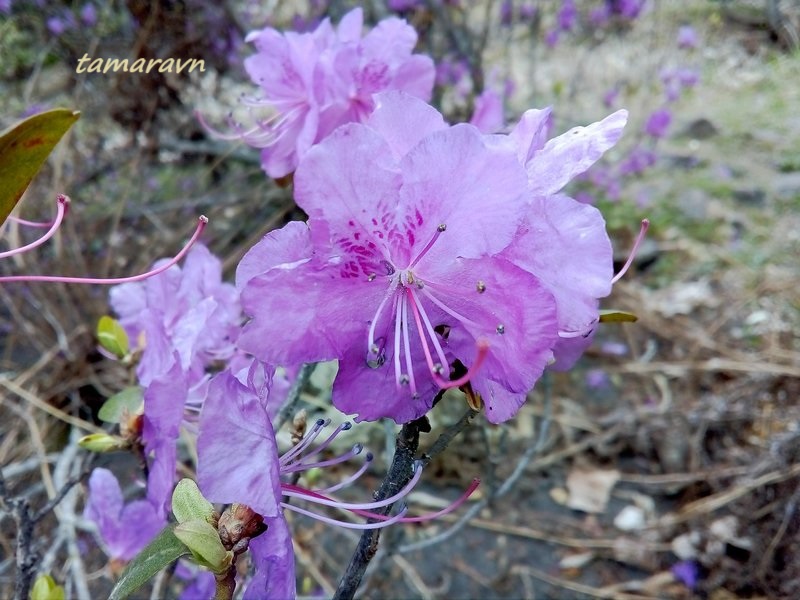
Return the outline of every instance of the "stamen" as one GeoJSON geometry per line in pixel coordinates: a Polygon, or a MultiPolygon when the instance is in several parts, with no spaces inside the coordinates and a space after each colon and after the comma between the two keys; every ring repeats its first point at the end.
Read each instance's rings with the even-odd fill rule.
{"type": "Polygon", "coordinates": [[[634,243],[634,245],[626,262],[620,271],[612,278],[611,283],[612,285],[618,281],[627,271],[631,265],[642,242],[645,236],[650,224],[648,219],[642,219],[640,231],[634,243]]]}
{"type": "MultiPolygon", "coordinates": [[[[368,354],[373,355],[377,358],[379,356],[381,348],[375,344],[375,333],[378,321],[380,317],[384,307],[389,299],[394,293],[396,288],[392,282],[380,303],[370,325],[368,336],[368,354]]],[[[381,362],[378,366],[384,363],[381,362]]]]}
{"type": "Polygon", "coordinates": [[[330,420],[318,419],[312,428],[302,440],[279,458],[279,464],[282,466],[286,464],[298,455],[316,439],[321,432],[323,428],[327,426],[330,422],[330,420]]]}
{"type": "Polygon", "coordinates": [[[169,261],[160,267],[136,276],[117,278],[92,278],[37,275],[21,275],[0,277],[2,283],[25,281],[32,282],[52,282],[109,285],[141,281],[162,273],[180,261],[189,251],[201,234],[208,222],[208,217],[200,216],[197,227],[191,238],[179,253],[169,261]]]}
{"type": "Polygon", "coordinates": [[[446,230],[446,224],[443,223],[438,226],[436,231],[433,236],[420,252],[414,260],[409,264],[408,269],[413,268],[423,257],[432,247],[437,240],[440,235],[446,230]]]}
{"type": "Polygon", "coordinates": [[[478,353],[474,362],[470,367],[465,375],[453,381],[444,380],[437,373],[426,341],[420,316],[416,303],[413,303],[412,308],[419,333],[421,338],[423,349],[428,366],[435,383],[442,389],[448,389],[458,387],[469,381],[480,367],[484,361],[488,353],[489,343],[482,339],[477,340],[478,353]]]}
{"type": "Polygon", "coordinates": [[[478,293],[483,294],[486,290],[486,285],[484,281],[480,280],[476,282],[476,288],[478,292],[478,293]]]}
{"type": "MultiPolygon", "coordinates": [[[[281,469],[281,473],[300,472],[314,468],[321,468],[331,466],[349,461],[360,454],[363,450],[363,444],[355,444],[348,452],[332,459],[310,463],[299,461],[285,467],[281,469]]],[[[318,454],[315,451],[313,455],[318,454]]]]}
{"type": "MultiPolygon", "coordinates": [[[[481,479],[475,478],[460,497],[448,506],[441,510],[433,513],[429,513],[413,517],[405,517],[399,521],[405,523],[416,523],[428,521],[441,517],[454,511],[462,505],[474,492],[481,483],[481,479]]],[[[381,519],[386,517],[376,513],[366,514],[359,512],[360,516],[365,516],[371,518],[381,519]]]]}
{"type": "Polygon", "coordinates": [[[347,510],[372,510],[393,504],[409,494],[419,481],[423,470],[420,462],[415,465],[415,470],[414,474],[407,484],[399,491],[394,495],[378,501],[363,503],[348,503],[324,497],[320,494],[292,484],[281,484],[281,488],[283,496],[293,497],[326,506],[347,510]]]}
{"type": "Polygon", "coordinates": [[[394,353],[393,358],[395,373],[396,383],[398,387],[404,384],[403,379],[406,379],[405,383],[408,383],[408,377],[402,373],[400,353],[401,343],[401,320],[402,314],[400,302],[401,295],[396,295],[394,299],[395,322],[394,341],[394,353]]]}
{"type": "Polygon", "coordinates": [[[443,369],[448,362],[443,349],[440,344],[438,338],[429,318],[422,304],[417,298],[412,289],[408,287],[407,291],[412,301],[412,308],[419,311],[424,322],[429,336],[440,361],[440,367],[443,369]]]}
{"type": "Polygon", "coordinates": [[[45,242],[53,236],[60,226],[66,213],[70,200],[66,195],[60,194],[57,197],[57,214],[48,231],[37,240],[27,245],[0,253],[0,259],[23,253],[37,247],[45,242]]]}
{"type": "Polygon", "coordinates": [[[338,526],[346,528],[364,530],[384,528],[390,525],[401,521],[407,512],[407,507],[405,507],[396,515],[384,521],[380,521],[375,523],[354,523],[333,519],[296,506],[292,504],[282,502],[281,505],[284,509],[288,509],[310,517],[334,526],[338,526]]]}
{"type": "Polygon", "coordinates": [[[14,216],[10,214],[7,218],[8,221],[12,221],[22,225],[34,228],[49,228],[52,224],[52,222],[42,222],[32,221],[14,216]]]}
{"type": "MultiPolygon", "coordinates": [[[[352,423],[345,421],[335,428],[325,441],[314,447],[312,451],[296,459],[299,460],[304,460],[317,455],[329,447],[333,441],[342,431],[346,431],[352,428],[352,423]]],[[[330,420],[327,420],[326,425],[330,423],[330,420]]]]}
{"type": "Polygon", "coordinates": [[[430,285],[425,288],[421,289],[420,292],[433,302],[433,303],[444,311],[463,323],[473,327],[480,328],[478,324],[445,305],[445,304],[435,297],[430,291],[430,285]]]}
{"type": "Polygon", "coordinates": [[[324,488],[313,490],[318,493],[332,493],[350,485],[362,476],[369,467],[374,458],[373,453],[369,452],[366,455],[365,460],[361,467],[353,474],[334,485],[324,488]]]}
{"type": "Polygon", "coordinates": [[[406,366],[413,399],[420,398],[417,390],[413,366],[410,347],[410,340],[408,322],[407,300],[405,294],[403,294],[400,300],[402,307],[402,318],[403,340],[406,366]]]}

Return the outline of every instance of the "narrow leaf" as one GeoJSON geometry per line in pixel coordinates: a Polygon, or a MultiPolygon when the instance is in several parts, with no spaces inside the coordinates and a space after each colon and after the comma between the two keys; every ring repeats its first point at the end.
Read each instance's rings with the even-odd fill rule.
{"type": "Polygon", "coordinates": [[[122,600],[128,597],[158,573],[183,555],[189,554],[188,548],[177,538],[173,532],[174,525],[169,525],[130,562],[112,590],[108,600],[122,600]]]}
{"type": "Polygon", "coordinates": [[[98,340],[101,346],[119,358],[123,358],[129,353],[129,342],[128,337],[125,331],[118,321],[108,316],[102,316],[99,321],[97,331],[98,340]]]}
{"type": "Polygon", "coordinates": [[[57,143],[79,117],[79,112],[66,109],[56,109],[32,116],[0,133],[0,191],[0,225],[5,221],[34,177],[39,171],[57,143]]]}
{"type": "Polygon", "coordinates": [[[143,388],[136,386],[125,389],[107,399],[98,412],[98,417],[103,421],[109,423],[120,423],[124,414],[132,415],[137,413],[143,402],[143,388]]]}
{"type": "Polygon", "coordinates": [[[599,321],[602,323],[611,323],[634,322],[638,321],[638,316],[629,312],[618,310],[599,310],[599,321]]]}

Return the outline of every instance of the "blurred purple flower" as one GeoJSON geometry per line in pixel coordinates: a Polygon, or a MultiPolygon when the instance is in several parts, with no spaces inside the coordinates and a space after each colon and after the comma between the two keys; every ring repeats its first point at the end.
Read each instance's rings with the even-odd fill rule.
{"type": "Polygon", "coordinates": [[[91,27],[95,25],[97,21],[97,12],[95,6],[90,3],[86,3],[81,9],[80,14],[80,18],[83,24],[87,26],[91,27]]]}
{"type": "Polygon", "coordinates": [[[616,86],[606,91],[603,97],[603,103],[606,108],[610,109],[615,104],[618,97],[620,91],[619,87],[616,86]]]}
{"type": "Polygon", "coordinates": [[[571,31],[577,23],[578,13],[574,0],[562,0],[561,6],[556,16],[558,29],[562,31],[571,31]]]}
{"type": "Polygon", "coordinates": [[[633,20],[638,17],[645,5],[645,0],[615,0],[614,5],[614,13],[627,20],[633,20]]]}
{"type": "Polygon", "coordinates": [[[685,68],[680,68],[675,71],[676,77],[683,87],[694,87],[699,82],[700,76],[699,72],[695,69],[683,67],[685,68]]]}
{"type": "Polygon", "coordinates": [[[665,136],[672,121],[672,113],[666,108],[660,108],[651,113],[645,125],[644,130],[646,134],[657,139],[665,136]]]}
{"type": "Polygon", "coordinates": [[[12,9],[12,0],[0,0],[0,12],[2,12],[6,14],[10,14],[12,9]]]}
{"type": "Polygon", "coordinates": [[[639,175],[655,164],[657,160],[657,154],[649,149],[637,146],[632,149],[628,155],[619,165],[619,175],[624,176],[639,175]]]}
{"type": "Polygon", "coordinates": [[[229,359],[234,353],[234,344],[241,322],[241,313],[235,288],[231,285],[222,282],[221,262],[202,245],[197,245],[189,253],[182,268],[175,266],[143,282],[121,284],[110,288],[110,303],[131,340],[143,342],[144,346],[137,372],[140,384],[146,387],[155,379],[170,370],[176,359],[187,376],[187,383],[191,388],[204,377],[206,366],[215,361],[229,359]]]}
{"type": "Polygon", "coordinates": [[[531,3],[526,2],[521,5],[519,9],[519,15],[520,21],[525,22],[529,22],[533,21],[538,13],[538,9],[536,5],[531,3]]]}
{"type": "MultiPolygon", "coordinates": [[[[487,419],[496,423],[512,418],[549,360],[557,339],[553,298],[534,277],[496,255],[513,240],[524,213],[530,209],[525,199],[526,173],[514,147],[496,145],[496,136],[482,136],[474,127],[464,124],[449,128],[435,109],[406,94],[394,92],[379,95],[378,107],[365,124],[346,125],[309,152],[295,174],[295,199],[309,216],[308,224],[294,222],[269,234],[244,257],[236,274],[246,312],[253,317],[238,340],[241,348],[267,363],[284,364],[339,359],[339,371],[333,386],[333,403],[341,410],[367,420],[388,417],[403,423],[427,413],[438,390],[463,384],[467,379],[487,404],[487,419]],[[466,375],[454,381],[447,380],[456,358],[469,369],[466,375]]],[[[555,176],[547,174],[543,181],[554,183],[555,176]]]]}
{"type": "Polygon", "coordinates": [[[146,500],[137,500],[125,504],[119,483],[111,471],[103,468],[94,468],[88,482],[89,493],[83,516],[97,525],[101,539],[110,558],[123,561],[129,561],[145,546],[149,543],[166,524],[166,519],[159,516],[152,504],[146,500]]]}
{"type": "Polygon", "coordinates": [[[616,356],[624,356],[628,353],[628,349],[627,345],[621,342],[604,342],[600,347],[601,352],[609,355],[616,356]]]}
{"type": "Polygon", "coordinates": [[[594,27],[601,28],[608,24],[608,22],[611,16],[611,8],[608,4],[604,3],[599,6],[592,8],[589,14],[589,23],[594,27]]]}
{"type": "Polygon", "coordinates": [[[689,590],[695,590],[699,581],[700,575],[700,571],[698,563],[694,561],[680,561],[672,566],[670,570],[675,578],[686,586],[689,590]]]}
{"type": "Polygon", "coordinates": [[[46,22],[46,26],[49,33],[55,36],[59,36],[65,32],[67,28],[67,24],[62,18],[56,17],[49,17],[46,22]]]}
{"type": "Polygon", "coordinates": [[[586,385],[590,388],[595,388],[608,387],[610,380],[608,374],[602,369],[597,368],[595,369],[591,369],[586,372],[586,385]]]}
{"type": "Polygon", "coordinates": [[[555,47],[558,43],[560,37],[560,33],[558,29],[554,29],[547,32],[544,39],[546,45],[550,48],[555,47]]]}
{"type": "Polygon", "coordinates": [[[699,39],[695,29],[689,25],[684,25],[679,28],[677,36],[677,44],[680,49],[695,49],[699,44],[699,39]]]}
{"type": "Polygon", "coordinates": [[[270,28],[250,33],[245,40],[255,44],[257,53],[245,60],[245,67],[253,82],[260,86],[263,94],[262,98],[251,101],[252,106],[270,106],[276,114],[268,121],[259,123],[252,129],[234,135],[250,145],[261,149],[262,166],[271,177],[283,177],[294,171],[300,158],[314,145],[343,123],[364,121],[374,107],[373,94],[385,90],[401,90],[426,100],[430,99],[434,78],[434,64],[428,56],[412,54],[418,36],[413,28],[404,21],[395,17],[382,20],[362,39],[362,9],[356,8],[343,17],[336,32],[327,18],[312,32],[301,34],[290,32],[284,34],[270,28]]]}
{"type": "Polygon", "coordinates": [[[512,24],[513,20],[513,0],[502,0],[500,7],[500,24],[504,26],[508,26],[512,24]]]}

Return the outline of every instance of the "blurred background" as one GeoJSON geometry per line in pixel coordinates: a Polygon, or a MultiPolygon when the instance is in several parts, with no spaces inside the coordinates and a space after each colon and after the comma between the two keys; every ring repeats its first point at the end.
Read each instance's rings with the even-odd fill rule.
{"type": "MultiPolygon", "coordinates": [[[[623,140],[568,191],[604,212],[621,266],[644,216],[653,224],[636,263],[601,306],[634,312],[638,323],[602,326],[589,353],[569,373],[549,373],[514,420],[498,428],[479,417],[437,458],[408,502],[420,510],[439,510],[477,477],[484,482],[465,508],[434,523],[388,529],[359,596],[366,598],[800,598],[800,109],[800,2],[785,0],[555,0],[549,1],[367,0],[363,4],[367,24],[395,13],[412,23],[420,35],[417,51],[431,55],[438,66],[434,102],[452,123],[469,119],[477,96],[487,90],[502,98],[506,123],[513,124],[526,108],[554,106],[556,134],[597,120],[621,107],[631,115],[623,140]]],[[[211,220],[202,240],[223,260],[229,281],[242,254],[265,233],[303,215],[292,202],[291,187],[279,187],[262,172],[257,149],[212,138],[199,122],[196,113],[221,131],[253,87],[242,67],[247,32],[267,26],[306,31],[328,16],[334,23],[357,2],[249,0],[149,2],[0,0],[0,129],[45,109],[64,107],[81,111],[81,117],[34,181],[14,214],[29,219],[50,220],[57,192],[73,198],[66,224],[51,244],[0,263],[0,273],[120,276],[144,271],[159,257],[173,255],[193,230],[199,213],[211,220]],[[192,58],[205,60],[204,73],[76,73],[79,58],[192,58]]],[[[0,285],[0,463],[9,490],[39,508],[92,460],[115,471],[135,494],[136,461],[117,454],[91,460],[75,440],[100,425],[96,414],[103,401],[127,385],[131,370],[100,355],[94,333],[98,317],[110,313],[106,287],[14,283],[0,285]]],[[[81,516],[85,489],[79,484],[34,533],[43,566],[74,597],[107,595],[119,565],[108,565],[81,516]]],[[[293,519],[300,595],[331,596],[358,536],[315,522],[293,519]]],[[[378,456],[360,491],[365,498],[380,484],[396,430],[394,424],[359,424],[340,444],[362,441],[378,456]]],[[[0,516],[0,597],[10,596],[14,577],[14,522],[3,512],[0,516]]],[[[336,416],[326,397],[332,366],[318,366],[302,397],[310,416],[336,416]]],[[[423,451],[467,409],[455,392],[434,409],[423,451]]],[[[2,250],[27,242],[29,233],[10,222],[0,232],[2,250]]],[[[153,596],[176,597],[183,583],[176,577],[161,581],[153,596]]]]}

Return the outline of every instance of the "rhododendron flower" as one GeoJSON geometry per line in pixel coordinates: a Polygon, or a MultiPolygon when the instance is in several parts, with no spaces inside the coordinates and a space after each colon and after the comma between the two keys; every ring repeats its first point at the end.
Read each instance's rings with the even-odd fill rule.
{"type": "Polygon", "coordinates": [[[645,125],[644,129],[647,134],[655,138],[663,138],[665,135],[672,121],[672,114],[667,108],[660,108],[653,112],[649,117],[645,125]]]}
{"type": "Polygon", "coordinates": [[[111,471],[103,468],[95,468],[89,479],[89,494],[83,516],[96,524],[105,549],[112,559],[129,561],[156,536],[167,522],[148,500],[135,500],[125,505],[119,483],[111,471]]]}
{"type": "Polygon", "coordinates": [[[554,346],[555,368],[563,369],[571,367],[591,341],[591,335],[599,317],[597,300],[610,294],[613,278],[613,252],[601,213],[594,207],[577,201],[561,193],[565,185],[592,166],[620,137],[627,119],[627,111],[620,110],[601,121],[585,127],[577,127],[548,141],[551,124],[550,110],[528,110],[506,140],[516,149],[520,162],[525,166],[528,177],[528,209],[515,241],[504,252],[504,256],[516,265],[533,274],[553,296],[557,307],[559,342],[554,346]]]}
{"type": "Polygon", "coordinates": [[[558,338],[554,298],[539,280],[497,255],[513,241],[528,208],[526,172],[513,145],[496,143],[499,136],[485,136],[467,123],[448,128],[437,110],[403,93],[385,93],[367,123],[345,125],[308,153],[295,175],[295,200],[309,215],[308,225],[296,222],[269,234],[246,255],[236,273],[245,311],[253,317],[238,341],[240,347],[267,362],[282,364],[339,359],[339,371],[333,386],[333,403],[341,410],[369,420],[388,416],[401,423],[424,415],[439,390],[468,382],[485,401],[488,419],[497,423],[513,416],[549,361],[558,338]],[[459,374],[458,360],[467,372],[459,374]]]}
{"type": "Polygon", "coordinates": [[[262,166],[271,177],[282,177],[293,172],[299,160],[310,147],[323,139],[341,124],[353,121],[363,121],[374,108],[373,94],[385,90],[401,90],[425,100],[430,99],[435,72],[432,60],[428,56],[411,54],[418,38],[415,30],[403,20],[395,17],[383,20],[362,38],[363,14],[358,7],[346,14],[335,31],[327,18],[312,32],[301,34],[290,32],[283,34],[271,28],[251,33],[245,40],[255,43],[257,54],[246,59],[245,67],[252,80],[261,87],[263,97],[251,102],[255,106],[268,106],[275,110],[274,118],[238,135],[247,143],[262,150],[262,166]]]}
{"type": "MultiPolygon", "coordinates": [[[[196,385],[204,376],[206,366],[215,361],[228,359],[233,355],[235,338],[241,321],[241,314],[236,290],[233,286],[222,282],[220,261],[201,245],[196,245],[189,253],[182,267],[174,266],[162,273],[143,282],[126,283],[113,287],[110,292],[111,305],[130,339],[144,345],[142,356],[137,368],[139,383],[146,387],[155,379],[170,370],[176,360],[187,375],[189,386],[196,385]]],[[[157,261],[156,266],[165,261],[157,261]]]]}

